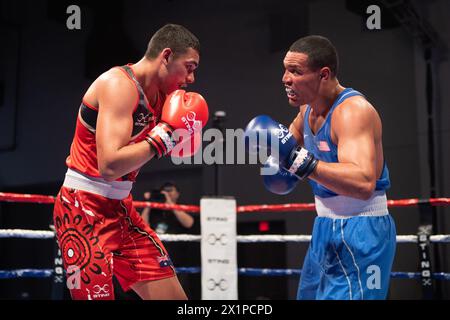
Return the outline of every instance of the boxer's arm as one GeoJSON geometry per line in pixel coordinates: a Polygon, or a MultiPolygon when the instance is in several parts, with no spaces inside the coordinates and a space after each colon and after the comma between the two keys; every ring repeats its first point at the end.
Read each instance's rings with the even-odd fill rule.
{"type": "Polygon", "coordinates": [[[132,120],[132,115],[137,99],[137,93],[135,88],[131,82],[124,78],[112,75],[107,75],[98,83],[97,92],[99,107],[96,132],[97,154],[99,173],[107,180],[112,181],[122,176],[139,168],[148,161],[155,155],[153,150],[145,140],[136,144],[128,145],[132,132],[133,123],[132,120]]]}
{"type": "Polygon", "coordinates": [[[320,160],[315,170],[310,176],[310,178],[338,194],[363,199],[368,199],[372,194],[375,188],[376,182],[376,169],[375,140],[377,135],[382,133],[376,131],[381,129],[380,120],[376,111],[368,102],[359,100],[353,101],[339,107],[333,115],[332,126],[338,148],[338,163],[328,163],[320,160]]]}
{"type": "Polygon", "coordinates": [[[304,145],[303,134],[303,128],[304,114],[306,106],[306,105],[299,107],[299,111],[296,117],[292,122],[289,127],[289,130],[292,134],[298,143],[298,144],[302,146],[304,145]]]}

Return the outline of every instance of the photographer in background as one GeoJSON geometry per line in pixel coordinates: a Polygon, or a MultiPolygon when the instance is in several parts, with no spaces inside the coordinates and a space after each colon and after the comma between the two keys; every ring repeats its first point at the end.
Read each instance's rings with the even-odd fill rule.
{"type": "MultiPolygon", "coordinates": [[[[158,235],[165,234],[200,234],[200,224],[198,215],[194,217],[189,213],[179,210],[170,210],[152,209],[146,206],[141,213],[142,217],[158,235]]],[[[164,242],[164,245],[170,253],[170,257],[175,268],[186,267],[198,267],[200,264],[200,244],[197,242],[181,242],[164,242]]],[[[170,204],[176,204],[180,196],[180,191],[176,184],[169,182],[165,182],[160,189],[144,192],[144,197],[146,201],[170,204]]],[[[201,299],[200,282],[200,274],[193,274],[179,273],[178,278],[190,299],[197,300],[201,299]]]]}
{"type": "MultiPolygon", "coordinates": [[[[153,230],[159,234],[169,234],[186,233],[194,226],[194,218],[189,214],[184,211],[178,210],[163,210],[155,209],[151,210],[148,206],[142,212],[142,217],[150,226],[153,230]]],[[[178,188],[173,182],[167,182],[158,190],[144,193],[144,198],[152,202],[159,202],[169,204],[176,204],[180,195],[178,188]]]]}

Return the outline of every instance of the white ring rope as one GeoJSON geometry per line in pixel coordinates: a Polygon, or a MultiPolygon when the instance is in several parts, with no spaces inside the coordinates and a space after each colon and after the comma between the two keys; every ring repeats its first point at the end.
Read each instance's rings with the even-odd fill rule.
{"type": "Polygon", "coordinates": [[[158,233],[158,237],[163,241],[173,242],[178,241],[195,241],[199,242],[201,240],[201,236],[200,235],[180,234],[163,234],[159,235],[158,233]]]}
{"type": "Polygon", "coordinates": [[[35,230],[13,229],[0,229],[0,238],[17,238],[38,239],[45,239],[54,238],[54,231],[35,230]]]}
{"type": "MultiPolygon", "coordinates": [[[[239,235],[237,237],[237,242],[244,243],[267,242],[308,242],[312,239],[310,235],[245,235],[247,236],[239,235]]],[[[0,238],[17,238],[40,239],[47,239],[54,238],[54,231],[36,230],[12,229],[0,229],[0,238]]],[[[201,235],[179,234],[163,234],[158,236],[163,241],[174,242],[178,241],[184,242],[195,241],[197,242],[201,240],[201,235]]],[[[397,235],[397,243],[417,243],[418,235],[397,235]]],[[[430,235],[430,242],[437,243],[450,243],[450,235],[430,235]]]]}

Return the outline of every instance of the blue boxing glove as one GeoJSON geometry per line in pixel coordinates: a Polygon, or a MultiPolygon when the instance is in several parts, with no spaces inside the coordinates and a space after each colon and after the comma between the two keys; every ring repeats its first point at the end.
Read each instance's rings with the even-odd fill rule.
{"type": "Polygon", "coordinates": [[[297,142],[287,128],[283,125],[275,121],[267,115],[261,115],[252,119],[247,126],[245,130],[245,136],[244,134],[246,150],[250,153],[257,153],[261,150],[267,150],[267,155],[272,155],[278,158],[280,158],[279,154],[287,155],[297,146],[297,142]]]}
{"type": "Polygon", "coordinates": [[[250,121],[245,130],[245,145],[248,152],[253,153],[257,152],[262,149],[268,150],[268,154],[279,160],[280,166],[292,174],[295,174],[299,179],[304,179],[312,173],[317,165],[318,161],[311,152],[300,146],[296,140],[286,127],[266,115],[262,115],[256,117],[250,121]]]}
{"type": "Polygon", "coordinates": [[[299,180],[297,176],[280,167],[277,159],[271,156],[270,156],[264,165],[264,170],[268,170],[268,173],[277,172],[274,174],[268,174],[263,176],[264,185],[267,190],[275,194],[281,195],[285,195],[291,192],[296,186],[299,180]]]}

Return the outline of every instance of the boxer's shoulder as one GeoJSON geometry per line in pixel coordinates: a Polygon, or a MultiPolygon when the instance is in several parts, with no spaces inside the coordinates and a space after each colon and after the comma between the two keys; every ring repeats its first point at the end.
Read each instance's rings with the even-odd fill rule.
{"type": "Polygon", "coordinates": [[[377,116],[377,112],[373,105],[362,96],[355,96],[348,98],[335,108],[332,117],[332,122],[341,122],[341,121],[349,123],[349,121],[354,120],[358,120],[369,119],[377,116]]]}
{"type": "Polygon", "coordinates": [[[98,77],[96,81],[94,82],[93,87],[96,93],[97,98],[101,100],[105,98],[110,99],[118,99],[122,100],[124,99],[134,101],[138,98],[138,94],[135,83],[123,72],[118,68],[111,68],[98,77]]]}
{"type": "Polygon", "coordinates": [[[337,142],[338,138],[341,134],[347,134],[351,132],[355,133],[360,132],[371,132],[377,135],[380,133],[381,124],[381,120],[375,108],[364,98],[360,96],[355,96],[345,100],[344,102],[337,106],[332,115],[331,120],[331,137],[334,142],[337,142]]]}
{"type": "Polygon", "coordinates": [[[134,88],[135,86],[134,82],[129,78],[125,72],[116,67],[114,67],[105,72],[98,77],[96,81],[97,82],[97,86],[104,87],[125,86],[125,87],[134,88]]]}

